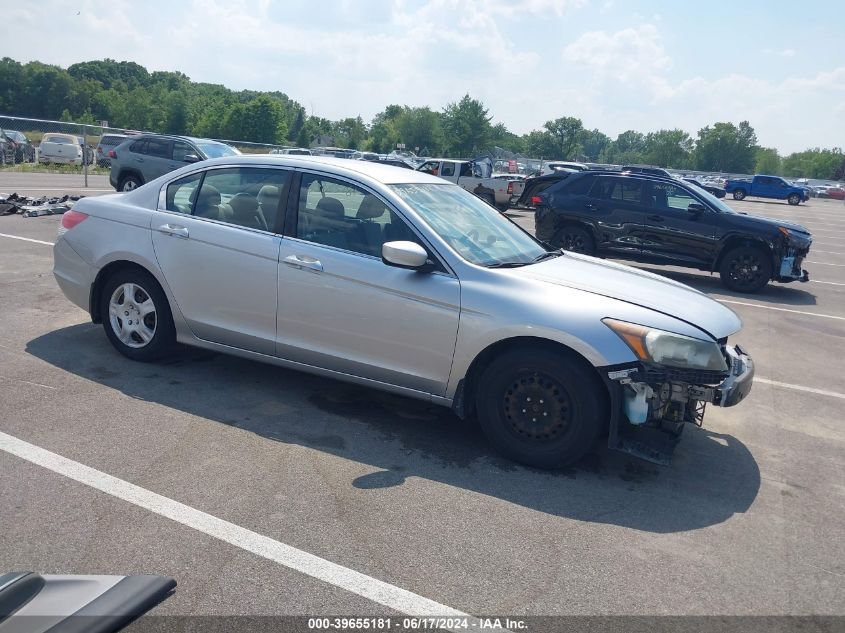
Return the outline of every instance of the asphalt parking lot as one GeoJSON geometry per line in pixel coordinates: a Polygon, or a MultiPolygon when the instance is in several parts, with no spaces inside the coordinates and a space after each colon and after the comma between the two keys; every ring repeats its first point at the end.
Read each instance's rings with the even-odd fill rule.
{"type": "MultiPolygon", "coordinates": [[[[541,473],[495,457],[475,424],[458,420],[449,411],[402,398],[222,355],[188,350],[161,364],[142,365],[123,358],[110,346],[101,328],[63,297],[52,277],[52,249],[61,216],[0,218],[0,535],[0,570],[35,570],[46,573],[163,574],[177,578],[177,592],[154,611],[159,615],[399,615],[398,602],[371,600],[375,589],[405,597],[413,608],[451,609],[476,615],[845,615],[845,206],[841,201],[813,200],[801,206],[750,200],[727,203],[742,211],[801,222],[814,233],[807,284],[771,285],[759,294],[744,297],[723,289],[717,275],[651,266],[724,302],[742,317],[745,328],[734,339],[756,359],[757,376],[752,394],[737,408],[708,410],[704,429],[688,428],[670,467],[659,467],[602,448],[572,469],[541,473]],[[127,482],[162,497],[143,503],[127,500],[127,482]],[[31,461],[5,449],[18,441],[34,457],[31,461]],[[87,471],[46,456],[40,448],[95,470],[87,471]],[[79,481],[98,472],[112,476],[99,486],[79,481]]],[[[39,174],[1,175],[0,191],[34,194],[71,185],[39,174]]],[[[530,214],[510,212],[515,221],[532,229],[530,214]]],[[[111,190],[100,182],[89,194],[111,190]]]]}

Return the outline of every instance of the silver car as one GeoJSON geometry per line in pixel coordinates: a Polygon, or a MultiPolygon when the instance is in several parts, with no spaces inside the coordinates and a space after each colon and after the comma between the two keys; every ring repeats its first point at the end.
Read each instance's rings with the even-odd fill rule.
{"type": "Polygon", "coordinates": [[[754,369],[750,358],[726,339],[742,327],[739,318],[727,307],[682,284],[625,266],[544,248],[537,240],[473,195],[435,176],[367,161],[256,155],[226,157],[184,167],[127,193],[85,198],[64,216],[54,251],[54,275],[67,298],[90,313],[119,352],[136,361],[151,361],[171,352],[179,342],[348,381],[452,407],[458,416],[476,416],[491,443],[509,458],[538,467],[559,467],[577,460],[605,435],[611,447],[665,463],[685,423],[701,424],[705,403],[732,407],[750,391],[754,369]]]}

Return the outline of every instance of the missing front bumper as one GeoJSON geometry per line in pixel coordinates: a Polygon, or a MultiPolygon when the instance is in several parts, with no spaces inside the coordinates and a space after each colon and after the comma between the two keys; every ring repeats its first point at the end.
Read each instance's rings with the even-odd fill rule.
{"type": "MultiPolygon", "coordinates": [[[[675,371],[662,372],[636,365],[613,369],[607,372],[607,383],[610,390],[612,410],[608,446],[612,449],[628,453],[652,462],[668,465],[686,423],[702,426],[706,403],[721,407],[729,407],[738,404],[750,393],[754,375],[754,361],[738,346],[724,348],[729,365],[728,375],[718,384],[700,384],[678,380],[683,376],[675,371]],[[656,376],[664,378],[665,382],[653,381],[656,376]],[[653,379],[648,382],[641,380],[646,377],[653,379]]],[[[692,371],[689,378],[694,379],[695,375],[692,371]]]]}

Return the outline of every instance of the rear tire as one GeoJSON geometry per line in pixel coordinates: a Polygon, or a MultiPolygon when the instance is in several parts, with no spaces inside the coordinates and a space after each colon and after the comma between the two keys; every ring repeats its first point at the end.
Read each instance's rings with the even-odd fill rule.
{"type": "Polygon", "coordinates": [[[591,449],[600,433],[607,425],[607,401],[603,387],[591,367],[558,351],[545,350],[535,346],[508,352],[495,359],[482,373],[476,395],[476,405],[481,428],[492,445],[506,457],[526,465],[541,468],[560,468],[576,462],[591,449]]]}
{"type": "Polygon", "coordinates": [[[128,174],[121,178],[118,184],[118,191],[125,192],[129,192],[134,190],[138,187],[142,186],[142,183],[139,177],[132,174],[128,174]]]}
{"type": "Polygon", "coordinates": [[[100,299],[100,316],[108,339],[121,354],[135,361],[148,362],[167,356],[175,347],[175,330],[167,298],[157,281],[149,272],[136,269],[124,269],[116,272],[105,282],[100,299]]]}
{"type": "Polygon", "coordinates": [[[592,236],[586,229],[572,225],[568,225],[558,230],[552,241],[553,245],[568,251],[594,256],[596,250],[595,242],[592,236]]]}
{"type": "Polygon", "coordinates": [[[731,249],[723,258],[719,268],[721,280],[726,287],[734,291],[744,293],[753,293],[757,292],[767,285],[772,276],[773,266],[769,254],[761,248],[752,246],[744,246],[731,249]]]}
{"type": "Polygon", "coordinates": [[[746,197],[746,193],[743,189],[738,189],[733,192],[733,198],[736,200],[742,200],[746,197]]]}
{"type": "Polygon", "coordinates": [[[794,206],[798,205],[801,201],[801,197],[797,194],[793,193],[788,196],[787,200],[788,204],[794,206]]]}

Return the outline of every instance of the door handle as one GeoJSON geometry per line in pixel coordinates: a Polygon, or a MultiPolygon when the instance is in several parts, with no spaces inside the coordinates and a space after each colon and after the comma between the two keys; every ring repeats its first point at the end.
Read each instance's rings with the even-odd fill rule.
{"type": "Polygon", "coordinates": [[[590,211],[594,211],[598,209],[598,207],[594,204],[590,203],[586,203],[584,208],[590,211]]]}
{"type": "Polygon", "coordinates": [[[143,163],[144,161],[144,159],[139,157],[137,157],[133,160],[138,163],[143,163]]]}
{"type": "Polygon", "coordinates": [[[664,221],[664,217],[659,215],[654,214],[648,216],[647,219],[654,221],[660,222],[664,221]]]}
{"type": "Polygon", "coordinates": [[[167,224],[159,226],[157,230],[162,233],[186,239],[189,237],[189,230],[185,227],[167,224]]]}
{"type": "Polygon", "coordinates": [[[320,261],[307,256],[289,255],[283,259],[285,264],[299,268],[303,268],[323,272],[323,267],[320,261]]]}

